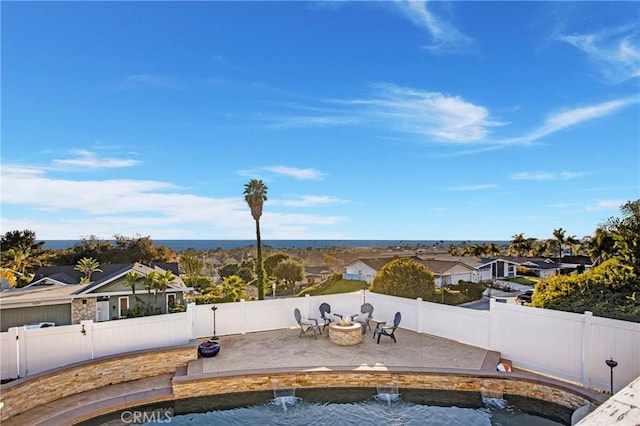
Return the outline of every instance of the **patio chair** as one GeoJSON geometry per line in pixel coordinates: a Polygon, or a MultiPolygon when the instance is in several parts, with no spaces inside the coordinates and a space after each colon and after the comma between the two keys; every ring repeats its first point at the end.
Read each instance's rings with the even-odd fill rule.
{"type": "Polygon", "coordinates": [[[352,322],[356,322],[360,323],[362,327],[362,331],[363,335],[366,334],[367,327],[371,332],[371,327],[369,321],[373,316],[374,307],[369,303],[362,304],[360,309],[360,313],[351,316],[352,322]]]}
{"type": "Polygon", "coordinates": [[[377,344],[380,344],[380,339],[382,335],[388,336],[393,339],[394,343],[397,343],[395,336],[395,332],[399,325],[401,320],[401,313],[397,311],[394,317],[394,320],[386,323],[379,323],[376,328],[373,332],[373,339],[378,335],[377,344]]]}
{"type": "Polygon", "coordinates": [[[330,313],[331,315],[331,308],[329,304],[327,303],[322,303],[319,307],[321,318],[324,322],[324,324],[322,330],[324,331],[325,329],[334,319],[329,316],[330,313]]]}
{"type": "Polygon", "coordinates": [[[300,337],[311,331],[313,332],[315,338],[317,338],[316,331],[322,334],[322,330],[321,330],[319,325],[317,319],[313,318],[307,318],[302,316],[299,309],[295,307],[294,312],[295,318],[301,330],[299,336],[300,337]]]}

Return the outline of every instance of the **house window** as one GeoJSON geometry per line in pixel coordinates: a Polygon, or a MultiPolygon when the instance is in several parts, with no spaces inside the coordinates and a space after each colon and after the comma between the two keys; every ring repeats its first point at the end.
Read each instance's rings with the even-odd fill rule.
{"type": "Polygon", "coordinates": [[[129,298],[127,297],[119,297],[118,300],[118,307],[119,317],[121,318],[125,318],[126,314],[126,312],[129,308],[129,298]]]}
{"type": "Polygon", "coordinates": [[[171,309],[176,306],[176,295],[174,294],[168,294],[166,295],[167,301],[166,312],[168,313],[170,309],[171,309]]]}

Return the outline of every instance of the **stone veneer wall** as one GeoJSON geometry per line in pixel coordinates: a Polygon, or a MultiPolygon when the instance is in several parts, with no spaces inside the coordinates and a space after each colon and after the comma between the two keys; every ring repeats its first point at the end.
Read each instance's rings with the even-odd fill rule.
{"type": "Polygon", "coordinates": [[[81,321],[90,320],[96,321],[96,297],[91,297],[92,298],[73,299],[71,303],[71,324],[79,324],[81,321]],[[84,300],[86,303],[82,304],[84,300]]]}
{"type": "Polygon", "coordinates": [[[31,376],[27,379],[14,381],[4,385],[0,388],[2,401],[4,405],[1,410],[1,419],[4,420],[44,404],[75,394],[104,387],[109,385],[167,374],[175,373],[177,367],[186,366],[188,362],[198,358],[195,345],[158,349],[130,353],[125,355],[101,358],[83,362],[31,376]]]}
{"type": "Polygon", "coordinates": [[[173,382],[174,399],[238,392],[259,391],[271,391],[276,386],[282,388],[370,387],[378,385],[403,388],[481,392],[485,397],[501,397],[505,395],[517,395],[550,402],[573,409],[579,408],[588,401],[598,406],[604,399],[580,388],[549,383],[525,377],[516,373],[507,373],[500,375],[489,373],[434,372],[346,371],[322,371],[278,372],[267,372],[239,375],[222,375],[194,378],[188,376],[174,377],[173,382]]]}

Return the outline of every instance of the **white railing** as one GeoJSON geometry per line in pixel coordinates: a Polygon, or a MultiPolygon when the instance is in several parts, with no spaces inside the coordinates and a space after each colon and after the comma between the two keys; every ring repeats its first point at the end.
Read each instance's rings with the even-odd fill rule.
{"type": "MultiPolygon", "coordinates": [[[[488,312],[372,293],[363,290],[355,293],[217,304],[215,314],[215,334],[221,336],[297,327],[292,311],[297,308],[307,317],[319,317],[319,304],[330,303],[333,313],[345,315],[357,314],[361,303],[368,302],[374,306],[374,318],[391,320],[397,311],[402,313],[401,328],[455,340],[463,343],[498,351],[515,366],[592,387],[609,391],[610,370],[604,361],[612,357],[619,363],[614,372],[614,388],[619,390],[640,375],[640,324],[595,317],[591,313],[577,314],[491,302],[488,312]]],[[[22,377],[75,362],[137,350],[183,345],[194,339],[210,337],[214,334],[214,312],[211,305],[190,305],[184,313],[96,323],[84,320],[81,324],[36,329],[12,328],[0,334],[2,379],[22,377]]]]}

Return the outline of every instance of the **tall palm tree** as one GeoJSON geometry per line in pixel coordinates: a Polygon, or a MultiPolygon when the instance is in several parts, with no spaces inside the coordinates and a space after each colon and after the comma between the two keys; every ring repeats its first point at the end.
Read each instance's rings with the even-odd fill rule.
{"type": "Polygon", "coordinates": [[[163,273],[158,273],[158,286],[161,292],[162,296],[162,300],[161,302],[164,307],[166,304],[166,291],[169,284],[174,281],[175,277],[172,272],[172,271],[168,270],[163,273]]]}
{"type": "Polygon", "coordinates": [[[84,257],[78,261],[74,269],[81,272],[85,275],[81,281],[84,283],[91,283],[91,276],[93,272],[104,272],[99,268],[100,264],[96,259],[84,257]]]}
{"type": "Polygon", "coordinates": [[[559,228],[553,231],[553,235],[557,242],[558,246],[558,253],[559,255],[558,262],[561,263],[562,253],[563,244],[564,244],[566,240],[565,237],[566,232],[563,228],[559,228]]]}
{"type": "Polygon", "coordinates": [[[251,210],[251,214],[255,221],[256,227],[257,253],[256,265],[255,266],[257,279],[258,295],[259,300],[264,300],[264,272],[262,258],[262,253],[260,229],[260,219],[262,214],[264,202],[267,200],[267,187],[261,180],[253,179],[245,185],[244,193],[245,199],[251,210]]]}

